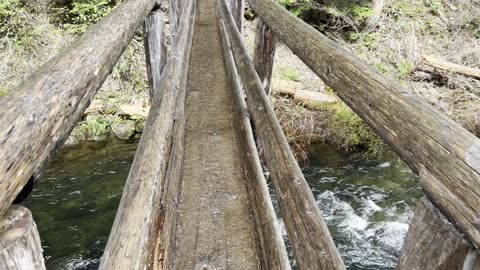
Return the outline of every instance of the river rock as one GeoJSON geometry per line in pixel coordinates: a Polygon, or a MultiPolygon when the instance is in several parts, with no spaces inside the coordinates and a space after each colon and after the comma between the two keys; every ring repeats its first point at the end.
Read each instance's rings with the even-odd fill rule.
{"type": "Polygon", "coordinates": [[[119,123],[115,125],[112,127],[113,131],[113,132],[118,138],[126,140],[131,138],[135,133],[136,129],[135,122],[131,120],[124,120],[119,123]]]}
{"type": "Polygon", "coordinates": [[[120,106],[118,113],[119,115],[134,116],[138,116],[146,118],[148,114],[150,108],[142,103],[135,103],[133,104],[125,104],[120,106]]]}
{"type": "Polygon", "coordinates": [[[323,109],[328,106],[335,104],[340,101],[338,97],[334,95],[326,93],[310,91],[303,90],[299,90],[295,92],[294,101],[303,103],[307,108],[314,110],[319,110],[323,109]]]}
{"type": "Polygon", "coordinates": [[[273,94],[280,95],[284,95],[293,96],[295,95],[296,91],[304,89],[304,84],[300,82],[291,81],[285,80],[273,80],[272,83],[272,88],[273,94]]]}

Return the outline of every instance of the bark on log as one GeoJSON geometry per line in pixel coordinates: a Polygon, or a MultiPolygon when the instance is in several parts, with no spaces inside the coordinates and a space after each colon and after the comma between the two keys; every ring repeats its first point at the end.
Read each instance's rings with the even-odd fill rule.
{"type": "Polygon", "coordinates": [[[224,57],[228,75],[233,91],[233,96],[237,107],[236,112],[237,122],[241,123],[241,127],[239,136],[239,140],[245,150],[245,159],[249,162],[243,163],[244,167],[243,169],[250,181],[246,182],[247,190],[249,194],[249,199],[253,214],[257,236],[259,240],[259,249],[261,257],[262,269],[291,269],[286,250],[277,222],[277,219],[263,173],[255,143],[249,117],[246,113],[247,109],[243,96],[241,82],[238,76],[227,33],[224,23],[220,21],[220,30],[222,34],[222,44],[224,52],[224,57]]]}
{"type": "Polygon", "coordinates": [[[162,11],[157,9],[147,16],[144,23],[144,37],[147,72],[149,83],[150,100],[153,100],[154,95],[159,93],[160,89],[159,88],[160,79],[167,59],[167,53],[166,38],[164,30],[162,11]]]}
{"type": "Polygon", "coordinates": [[[427,198],[422,198],[417,204],[417,208],[402,249],[402,253],[397,268],[399,270],[424,270],[428,269],[445,270],[476,270],[480,269],[480,255],[463,237],[438,209],[434,207],[427,198]]]}
{"type": "Polygon", "coordinates": [[[480,69],[477,69],[464,66],[445,61],[443,60],[430,55],[422,55],[422,62],[427,65],[435,68],[459,74],[478,79],[480,79],[480,69]]]}
{"type": "Polygon", "coordinates": [[[108,16],[83,35],[60,54],[52,59],[12,91],[0,100],[0,150],[0,215],[4,214],[16,196],[31,177],[37,175],[54,150],[63,144],[98,90],[129,43],[133,36],[135,31],[155,4],[153,0],[130,0],[125,2],[117,8],[108,16]]]}
{"type": "Polygon", "coordinates": [[[298,164],[293,155],[259,79],[256,73],[240,33],[236,27],[225,0],[220,0],[218,4],[220,17],[226,28],[237,67],[239,73],[246,91],[248,108],[256,131],[257,137],[265,154],[267,166],[271,174],[272,182],[275,188],[280,204],[281,211],[298,265],[303,269],[346,269],[336,249],[325,222],[298,164]]]}
{"type": "Polygon", "coordinates": [[[44,264],[43,251],[38,231],[34,222],[30,210],[18,205],[13,205],[0,219],[0,269],[5,270],[42,270],[46,269],[44,264]]]}
{"type": "Polygon", "coordinates": [[[272,91],[272,87],[273,67],[276,48],[277,39],[275,33],[268,28],[259,18],[255,29],[256,30],[254,56],[253,63],[258,75],[267,94],[267,96],[271,96],[272,91]]]}
{"type": "Polygon", "coordinates": [[[180,15],[179,13],[180,13],[179,1],[182,1],[180,0],[169,0],[169,8],[170,22],[169,20],[170,25],[171,33],[173,37],[172,40],[175,40],[175,38],[178,27],[180,15]]]}
{"type": "MultiPolygon", "coordinates": [[[[187,16],[182,16],[176,41],[176,46],[168,60],[160,84],[163,94],[155,95],[153,103],[125,186],[120,204],[99,269],[123,269],[128,270],[139,269],[148,269],[158,265],[158,259],[161,255],[156,248],[161,240],[159,230],[162,223],[161,207],[162,191],[165,184],[165,180],[172,141],[172,132],[175,120],[175,110],[179,93],[178,89],[183,85],[185,67],[189,61],[191,45],[191,34],[192,20],[187,16]]],[[[184,14],[192,14],[196,1],[189,1],[184,14]]]]}
{"type": "Polygon", "coordinates": [[[390,145],[416,173],[423,169],[434,176],[435,181],[420,180],[426,193],[436,205],[462,233],[466,234],[471,241],[480,247],[480,209],[478,205],[480,198],[480,140],[457,123],[449,118],[422,99],[393,81],[385,77],[359,59],[271,0],[248,0],[249,4],[267,25],[277,33],[278,37],[328,85],[334,89],[342,100],[348,104],[386,143],[390,145]]]}

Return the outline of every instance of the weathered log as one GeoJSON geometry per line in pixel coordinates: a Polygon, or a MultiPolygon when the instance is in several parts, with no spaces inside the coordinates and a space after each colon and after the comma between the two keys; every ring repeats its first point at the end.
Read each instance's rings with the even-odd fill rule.
{"type": "Polygon", "coordinates": [[[13,205],[0,219],[0,269],[5,270],[42,270],[46,269],[44,264],[43,251],[38,231],[34,222],[30,211],[24,207],[17,205],[13,205]]]}
{"type": "Polygon", "coordinates": [[[466,76],[475,78],[480,79],[480,69],[473,68],[460,65],[446,61],[430,55],[424,55],[424,53],[421,57],[422,59],[422,63],[435,68],[459,74],[466,76]]]}
{"type": "Polygon", "coordinates": [[[149,85],[150,100],[153,100],[154,95],[160,91],[159,87],[161,75],[167,60],[167,55],[166,36],[164,30],[162,11],[158,9],[153,11],[145,18],[144,25],[144,37],[147,72],[149,85]]]}
{"type": "Polygon", "coordinates": [[[267,97],[260,80],[256,73],[240,33],[237,29],[233,18],[225,1],[221,0],[218,4],[220,17],[226,28],[238,71],[246,91],[248,107],[258,139],[264,152],[267,166],[271,174],[271,178],[280,204],[280,208],[287,230],[288,235],[291,241],[295,257],[300,268],[305,269],[345,269],[345,268],[315,201],[301,170],[290,149],[288,143],[267,97]]]}
{"type": "Polygon", "coordinates": [[[96,92],[101,86],[134,35],[134,32],[155,4],[153,0],[128,0],[118,7],[108,16],[97,24],[64,50],[61,54],[52,59],[8,94],[0,100],[0,147],[2,155],[0,157],[0,216],[5,212],[30,177],[37,175],[54,150],[62,145],[75,125],[80,119],[96,92]]]}
{"type": "Polygon", "coordinates": [[[237,27],[241,33],[243,30],[243,20],[244,16],[245,8],[244,0],[230,0],[231,8],[231,12],[233,16],[236,23],[237,27]]]}
{"type": "Polygon", "coordinates": [[[157,242],[155,248],[153,270],[170,269],[174,258],[173,258],[177,225],[177,215],[179,199],[180,185],[180,178],[182,174],[184,153],[185,117],[185,104],[187,89],[187,85],[193,38],[194,25],[196,17],[197,1],[193,0],[193,6],[188,10],[184,11],[185,14],[190,14],[190,16],[182,19],[188,20],[189,29],[187,45],[188,43],[188,53],[183,60],[183,70],[181,74],[179,88],[178,87],[179,96],[175,108],[172,146],[168,162],[168,167],[165,176],[165,182],[163,185],[163,191],[161,197],[161,207],[162,211],[160,219],[161,223],[158,229],[157,242]]]}
{"type": "MultiPolygon", "coordinates": [[[[181,0],[169,0],[169,13],[170,21],[169,19],[170,28],[172,36],[175,36],[178,28],[179,20],[180,16],[179,11],[180,13],[179,1],[181,0]]],[[[171,39],[174,40],[174,38],[171,39]]]]}
{"type": "Polygon", "coordinates": [[[449,118],[422,99],[393,81],[385,77],[359,59],[271,0],[248,0],[249,4],[267,25],[277,33],[278,37],[328,85],[334,89],[340,98],[344,101],[416,172],[424,169],[434,176],[435,181],[429,182],[421,180],[424,190],[434,203],[475,245],[480,246],[480,231],[478,227],[480,223],[480,209],[478,205],[480,198],[480,140],[457,123],[449,118]]]}
{"type": "Polygon", "coordinates": [[[277,40],[275,33],[268,28],[259,18],[256,27],[256,31],[254,51],[254,57],[253,61],[255,69],[257,73],[268,96],[270,96],[272,92],[272,85],[273,69],[276,47],[277,40]]]}
{"type": "Polygon", "coordinates": [[[249,200],[253,214],[257,236],[259,240],[259,249],[261,256],[262,269],[290,269],[290,266],[284,243],[277,223],[277,219],[266,183],[254,139],[249,117],[246,113],[247,109],[243,96],[241,82],[238,76],[227,33],[223,22],[219,21],[227,73],[233,90],[233,96],[237,107],[236,110],[237,123],[241,123],[239,140],[245,152],[244,159],[248,161],[243,163],[243,170],[247,176],[246,188],[249,194],[249,200]]]}
{"type": "Polygon", "coordinates": [[[183,85],[185,66],[189,62],[191,43],[191,22],[189,18],[193,11],[195,1],[189,1],[185,7],[187,16],[182,16],[176,40],[176,46],[168,60],[160,82],[161,95],[155,95],[143,133],[124,189],[119,207],[99,269],[145,269],[158,265],[158,257],[157,248],[160,234],[159,229],[162,223],[161,207],[162,191],[165,184],[165,180],[172,141],[172,135],[175,119],[175,110],[179,93],[178,89],[183,85]]]}
{"type": "Polygon", "coordinates": [[[417,204],[417,208],[413,219],[410,225],[397,268],[399,270],[423,270],[427,269],[446,270],[467,270],[480,269],[480,255],[463,237],[458,231],[446,218],[427,198],[422,198],[417,204]],[[469,265],[469,267],[464,266],[469,265]]]}

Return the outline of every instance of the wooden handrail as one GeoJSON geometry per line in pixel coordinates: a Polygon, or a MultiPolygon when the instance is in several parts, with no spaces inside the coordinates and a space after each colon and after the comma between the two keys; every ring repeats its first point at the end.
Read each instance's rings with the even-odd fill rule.
{"type": "Polygon", "coordinates": [[[359,59],[271,0],[247,0],[251,7],[270,28],[274,30],[282,41],[328,85],[334,89],[342,100],[348,104],[415,172],[429,177],[422,177],[420,181],[426,194],[432,201],[466,237],[478,247],[480,243],[480,140],[457,123],[397,83],[385,77],[359,59]]]}
{"type": "Polygon", "coordinates": [[[226,28],[239,75],[242,80],[246,93],[248,108],[253,121],[253,125],[258,139],[264,152],[267,166],[271,175],[272,182],[278,198],[282,215],[298,266],[303,269],[346,269],[343,264],[311,191],[295,158],[292,153],[285,136],[280,126],[249,56],[241,35],[231,14],[225,0],[219,0],[218,5],[218,13],[226,28]]]}
{"type": "Polygon", "coordinates": [[[20,191],[32,176],[37,177],[40,171],[55,149],[61,146],[80,119],[97,91],[111,72],[113,67],[128,45],[133,36],[135,31],[155,5],[155,1],[149,0],[128,0],[118,7],[109,15],[98,23],[73,43],[63,50],[63,52],[49,61],[12,91],[0,100],[0,216],[4,214],[20,191]]]}
{"type": "Polygon", "coordinates": [[[159,84],[160,89],[156,89],[154,98],[140,142],[126,183],[123,192],[122,197],[110,235],[99,269],[120,269],[131,270],[149,269],[159,263],[158,256],[163,256],[159,250],[163,237],[162,226],[165,214],[161,211],[163,194],[166,183],[165,179],[170,166],[169,159],[171,154],[174,125],[176,118],[175,112],[181,92],[185,92],[192,40],[192,32],[195,15],[196,0],[188,2],[184,7],[175,39],[175,46],[167,62],[159,84]]]}
{"type": "Polygon", "coordinates": [[[247,109],[242,91],[242,84],[238,75],[227,32],[223,21],[219,21],[224,57],[228,76],[233,90],[233,96],[236,106],[236,118],[235,122],[241,123],[239,142],[247,152],[244,157],[248,162],[242,163],[244,172],[247,174],[246,188],[249,195],[249,200],[258,239],[262,265],[263,269],[280,270],[287,270],[291,269],[286,250],[277,221],[277,217],[274,211],[266,180],[264,176],[256,146],[254,137],[249,117],[246,113],[247,109]]]}

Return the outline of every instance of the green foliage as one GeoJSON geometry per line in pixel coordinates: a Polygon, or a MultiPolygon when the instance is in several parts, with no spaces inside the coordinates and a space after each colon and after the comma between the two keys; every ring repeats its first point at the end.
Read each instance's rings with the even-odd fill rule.
{"type": "Polygon", "coordinates": [[[374,12],[371,8],[359,5],[352,5],[350,8],[350,13],[356,21],[362,22],[366,21],[369,17],[373,16],[374,12]]]}
{"type": "Polygon", "coordinates": [[[303,12],[310,10],[312,7],[312,0],[279,0],[278,2],[289,10],[295,15],[297,16],[301,16],[303,12]]]}
{"type": "Polygon", "coordinates": [[[371,131],[369,127],[365,124],[361,118],[357,115],[344,103],[339,103],[334,110],[327,125],[333,134],[334,139],[330,139],[340,147],[348,150],[352,150],[358,148],[366,148],[369,153],[376,154],[383,152],[384,145],[381,139],[371,131]]]}
{"type": "Polygon", "coordinates": [[[120,4],[122,0],[74,0],[69,6],[56,9],[55,13],[57,14],[56,19],[58,23],[62,24],[69,33],[77,35],[84,33],[89,27],[97,22],[107,15],[116,7],[120,4]]]}
{"type": "Polygon", "coordinates": [[[296,81],[300,81],[300,73],[296,70],[291,68],[285,67],[281,67],[280,70],[280,78],[283,80],[296,81]]]}
{"type": "Polygon", "coordinates": [[[101,115],[88,115],[84,121],[80,123],[78,127],[79,131],[86,135],[91,137],[103,135],[108,133],[109,126],[110,126],[109,122],[106,117],[107,116],[101,115]]]}
{"type": "Polygon", "coordinates": [[[401,62],[397,67],[399,74],[400,77],[403,78],[407,77],[414,71],[416,67],[415,64],[407,60],[405,60],[401,62]]]}
{"type": "Polygon", "coordinates": [[[2,97],[6,95],[9,91],[6,89],[0,87],[0,97],[2,97]]]}
{"type": "Polygon", "coordinates": [[[21,46],[30,42],[34,37],[34,26],[30,23],[31,19],[26,8],[20,0],[2,0],[0,3],[0,35],[3,37],[11,37],[16,41],[16,45],[21,46]]]}

